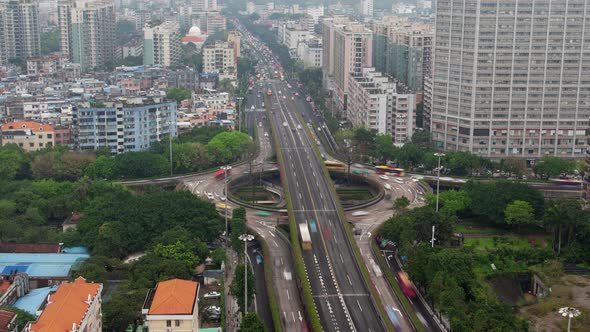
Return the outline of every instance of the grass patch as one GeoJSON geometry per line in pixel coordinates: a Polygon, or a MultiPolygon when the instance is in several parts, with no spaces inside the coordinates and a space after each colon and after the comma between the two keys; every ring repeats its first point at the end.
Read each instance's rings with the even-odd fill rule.
{"type": "Polygon", "coordinates": [[[506,245],[517,248],[530,248],[531,246],[530,242],[525,238],[513,236],[509,237],[495,237],[473,238],[464,238],[464,246],[473,248],[477,250],[482,250],[491,249],[506,245]]]}
{"type": "Polygon", "coordinates": [[[491,227],[484,227],[476,225],[462,223],[455,226],[455,232],[466,234],[503,234],[507,232],[505,230],[491,227]]]}

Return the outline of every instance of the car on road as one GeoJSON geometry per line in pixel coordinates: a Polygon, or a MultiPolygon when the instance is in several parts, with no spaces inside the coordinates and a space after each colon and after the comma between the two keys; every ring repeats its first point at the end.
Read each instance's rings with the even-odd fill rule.
{"type": "Polygon", "coordinates": [[[268,132],[265,132],[264,135],[266,137],[270,136],[269,135],[268,132]]]}
{"type": "Polygon", "coordinates": [[[386,181],[390,179],[389,178],[387,175],[380,175],[379,178],[386,181]]]}
{"type": "Polygon", "coordinates": [[[302,127],[299,123],[297,126],[297,129],[301,130],[302,128],[302,127]]]}
{"type": "Polygon", "coordinates": [[[363,216],[368,215],[368,212],[364,211],[356,211],[352,213],[352,216],[363,216]]]}
{"type": "Polygon", "coordinates": [[[288,123],[287,122],[283,122],[283,126],[286,127],[288,126],[288,123]]]}
{"type": "Polygon", "coordinates": [[[218,306],[213,306],[213,305],[205,308],[204,310],[209,313],[219,313],[221,312],[221,308],[218,306]]]}
{"type": "Polygon", "coordinates": [[[385,185],[384,183],[384,189],[387,190],[392,190],[392,188],[390,184],[386,183],[385,185]]]}
{"type": "Polygon", "coordinates": [[[286,96],[283,96],[283,99],[286,100],[286,96]]]}
{"type": "Polygon", "coordinates": [[[210,200],[214,200],[214,195],[211,193],[206,193],[207,198],[210,200]]]}
{"type": "Polygon", "coordinates": [[[212,291],[207,293],[204,295],[204,298],[219,298],[221,295],[221,293],[216,291],[212,291]]]}
{"type": "Polygon", "coordinates": [[[398,178],[394,178],[393,180],[395,180],[393,181],[399,184],[404,184],[404,181],[403,180],[398,178]]]}
{"type": "Polygon", "coordinates": [[[257,264],[262,264],[263,260],[261,255],[256,255],[256,258],[255,256],[257,264]]]}

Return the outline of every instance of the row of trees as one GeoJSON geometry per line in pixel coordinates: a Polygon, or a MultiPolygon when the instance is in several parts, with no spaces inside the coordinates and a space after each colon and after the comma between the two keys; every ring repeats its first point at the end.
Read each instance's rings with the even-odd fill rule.
{"type": "MultiPolygon", "coordinates": [[[[367,161],[377,163],[384,163],[388,161],[392,161],[403,167],[430,172],[438,167],[438,158],[432,148],[429,132],[420,131],[414,134],[411,141],[400,147],[395,147],[392,143],[392,137],[388,134],[379,134],[375,131],[360,127],[353,129],[341,129],[336,132],[335,138],[341,147],[352,147],[346,153],[350,153],[353,160],[367,161]]],[[[489,175],[495,172],[499,171],[510,177],[519,177],[527,173],[527,166],[524,159],[513,157],[506,157],[497,162],[463,151],[448,151],[441,159],[441,164],[444,168],[443,173],[460,176],[489,175]]],[[[544,156],[537,161],[534,168],[535,174],[542,179],[585,172],[586,165],[552,156],[544,156]]]]}
{"type": "MultiPolygon", "coordinates": [[[[53,179],[59,181],[75,181],[85,176],[96,179],[144,178],[169,174],[170,170],[169,156],[170,152],[168,141],[164,140],[153,145],[149,152],[129,152],[113,156],[108,149],[103,149],[93,152],[77,152],[71,151],[65,146],[58,146],[28,153],[23,150],[15,144],[10,144],[0,147],[0,179],[29,179],[42,180],[53,179]]],[[[200,171],[216,166],[234,162],[254,151],[255,146],[251,138],[242,132],[228,131],[221,126],[194,128],[191,132],[180,135],[172,141],[172,164],[174,174],[200,171]]]]}

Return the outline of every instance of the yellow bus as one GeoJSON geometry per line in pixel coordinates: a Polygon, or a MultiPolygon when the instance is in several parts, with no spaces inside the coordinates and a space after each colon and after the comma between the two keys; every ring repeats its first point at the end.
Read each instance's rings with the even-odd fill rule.
{"type": "Polygon", "coordinates": [[[341,171],[345,171],[345,166],[343,163],[332,161],[325,161],[324,163],[326,167],[328,170],[341,171]]]}

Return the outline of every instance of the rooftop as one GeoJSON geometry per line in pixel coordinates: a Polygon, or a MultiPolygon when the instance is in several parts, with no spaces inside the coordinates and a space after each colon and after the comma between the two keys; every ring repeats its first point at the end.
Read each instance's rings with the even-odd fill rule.
{"type": "Polygon", "coordinates": [[[17,314],[13,311],[2,309],[0,309],[0,332],[7,332],[12,331],[11,324],[13,320],[17,314]]]}
{"type": "Polygon", "coordinates": [[[2,131],[6,131],[18,129],[18,130],[25,129],[30,129],[36,132],[41,131],[45,131],[50,132],[54,130],[53,126],[46,124],[39,123],[32,121],[21,121],[19,122],[10,122],[2,125],[1,128],[2,131]]]}
{"type": "Polygon", "coordinates": [[[173,279],[165,281],[159,282],[156,286],[154,295],[151,303],[146,303],[149,307],[148,315],[175,315],[193,314],[193,310],[195,302],[197,299],[197,293],[199,285],[197,282],[179,279],[173,279]]]}
{"type": "Polygon", "coordinates": [[[79,325],[84,318],[91,304],[99,294],[102,288],[102,284],[96,283],[88,283],[83,277],[79,277],[73,282],[60,285],[55,293],[49,295],[48,303],[36,322],[32,323],[30,327],[30,332],[40,332],[71,331],[73,324],[79,325]]]}
{"type": "Polygon", "coordinates": [[[31,278],[48,277],[58,277],[67,278],[73,265],[78,262],[89,258],[89,254],[43,253],[0,253],[0,274],[9,274],[14,271],[19,272],[26,272],[31,278]]]}
{"type": "Polygon", "coordinates": [[[13,306],[28,312],[33,315],[36,315],[37,310],[40,308],[52,290],[55,291],[56,288],[48,287],[44,287],[31,290],[30,292],[17,300],[13,305],[13,306]]]}
{"type": "Polygon", "coordinates": [[[0,253],[60,253],[62,248],[62,244],[41,244],[19,243],[0,243],[0,253]]]}

